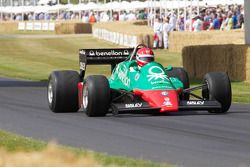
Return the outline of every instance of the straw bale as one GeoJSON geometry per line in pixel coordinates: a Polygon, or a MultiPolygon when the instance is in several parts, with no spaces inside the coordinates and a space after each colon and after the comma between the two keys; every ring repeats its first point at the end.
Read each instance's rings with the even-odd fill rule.
{"type": "Polygon", "coordinates": [[[244,42],[244,32],[241,30],[236,30],[234,31],[212,31],[192,32],[171,32],[169,38],[169,50],[173,52],[181,52],[182,48],[186,47],[184,46],[202,45],[229,44],[243,44],[244,42]]]}
{"type": "Polygon", "coordinates": [[[55,27],[55,30],[56,34],[73,34],[88,33],[92,33],[92,25],[88,23],[82,23],[70,22],[67,22],[63,23],[57,23],[55,27]]]}
{"type": "Polygon", "coordinates": [[[148,24],[147,20],[139,20],[134,22],[133,21],[133,25],[139,25],[137,26],[146,25],[148,24]]]}
{"type": "Polygon", "coordinates": [[[190,77],[198,78],[201,79],[207,72],[218,71],[222,71],[228,73],[229,77],[233,80],[237,81],[241,81],[248,80],[250,72],[249,66],[250,64],[250,53],[249,46],[243,45],[234,45],[230,44],[228,45],[210,45],[194,46],[190,46],[183,48],[182,52],[183,66],[188,72],[190,77]]]}
{"type": "Polygon", "coordinates": [[[11,21],[13,22],[0,22],[0,33],[12,33],[17,31],[18,29],[18,22],[17,22],[11,21]]]}
{"type": "Polygon", "coordinates": [[[246,52],[246,82],[250,83],[250,46],[249,44],[246,52]]]}

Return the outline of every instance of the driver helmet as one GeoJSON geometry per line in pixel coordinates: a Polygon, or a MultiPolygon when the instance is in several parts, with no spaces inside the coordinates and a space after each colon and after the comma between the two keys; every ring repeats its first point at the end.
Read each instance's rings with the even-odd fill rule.
{"type": "Polygon", "coordinates": [[[141,67],[153,61],[154,61],[154,55],[153,51],[149,48],[141,48],[137,51],[136,56],[136,60],[137,64],[141,67]]]}

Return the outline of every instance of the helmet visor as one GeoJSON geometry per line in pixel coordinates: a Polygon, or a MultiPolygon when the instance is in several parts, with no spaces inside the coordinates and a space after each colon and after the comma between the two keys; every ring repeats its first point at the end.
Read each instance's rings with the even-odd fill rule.
{"type": "Polygon", "coordinates": [[[145,62],[150,62],[154,61],[154,57],[140,57],[139,60],[145,62]]]}

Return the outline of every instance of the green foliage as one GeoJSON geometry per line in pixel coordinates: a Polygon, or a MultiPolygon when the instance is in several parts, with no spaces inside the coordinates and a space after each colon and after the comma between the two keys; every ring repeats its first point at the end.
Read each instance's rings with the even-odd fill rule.
{"type": "Polygon", "coordinates": [[[60,3],[63,4],[68,4],[68,2],[74,4],[78,4],[79,2],[79,0],[60,0],[60,3]]]}

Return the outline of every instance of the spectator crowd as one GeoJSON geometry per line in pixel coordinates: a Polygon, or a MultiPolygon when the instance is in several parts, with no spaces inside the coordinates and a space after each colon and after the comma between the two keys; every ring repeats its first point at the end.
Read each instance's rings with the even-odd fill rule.
{"type": "Polygon", "coordinates": [[[156,48],[158,47],[168,49],[168,36],[171,31],[184,31],[186,30],[196,32],[202,31],[221,30],[225,30],[240,29],[244,28],[244,9],[242,5],[230,5],[226,6],[222,6],[208,7],[203,8],[198,11],[196,8],[192,8],[191,12],[186,14],[186,17],[183,12],[179,13],[179,16],[176,15],[176,10],[168,13],[163,13],[157,12],[155,21],[154,22],[154,47],[156,48]]]}
{"type": "Polygon", "coordinates": [[[39,20],[80,20],[86,23],[104,22],[113,21],[125,21],[144,20],[148,20],[148,23],[153,27],[154,33],[154,48],[158,47],[168,49],[168,36],[171,31],[190,31],[197,32],[202,31],[221,30],[225,30],[240,29],[244,27],[244,6],[235,4],[236,5],[228,5],[206,6],[201,8],[193,7],[189,7],[185,9],[181,9],[163,10],[151,8],[146,8],[142,10],[138,10],[128,11],[124,10],[118,11],[85,11],[77,12],[67,11],[63,11],[51,13],[36,13],[14,14],[1,14],[0,20],[5,21],[13,20],[16,21],[20,21],[24,20],[28,21],[39,20]]]}

